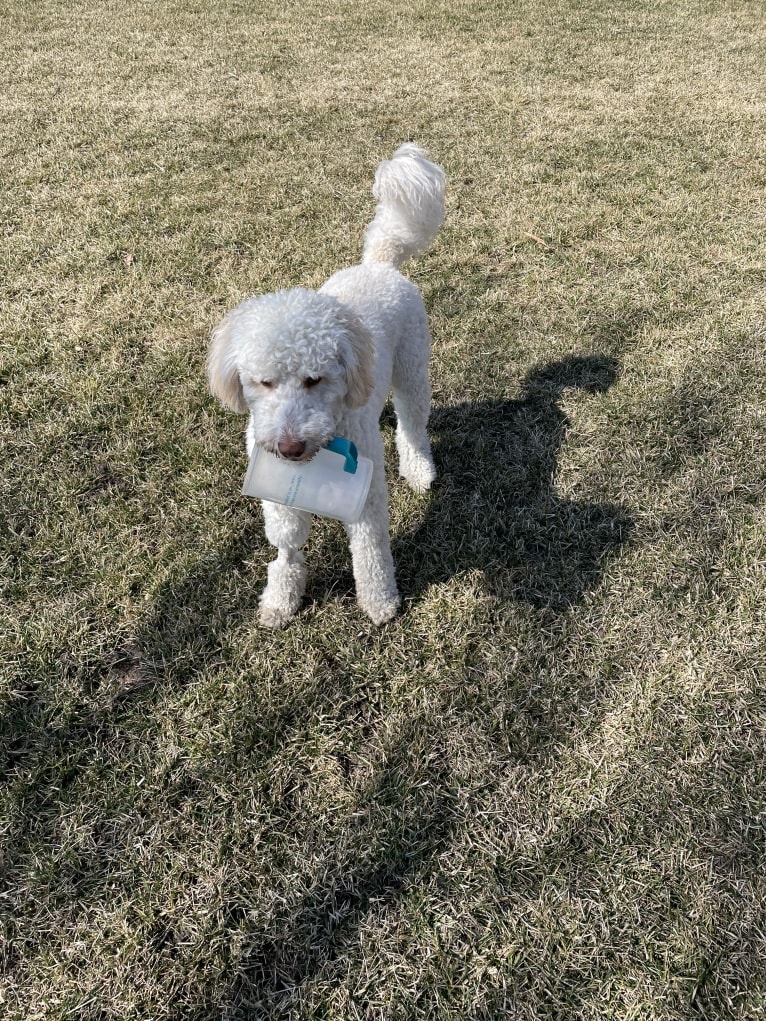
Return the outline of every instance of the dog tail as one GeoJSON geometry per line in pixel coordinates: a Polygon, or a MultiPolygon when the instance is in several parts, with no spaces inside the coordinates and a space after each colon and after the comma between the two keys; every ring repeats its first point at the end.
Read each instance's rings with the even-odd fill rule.
{"type": "Polygon", "coordinates": [[[405,144],[396,151],[391,159],[381,163],[376,173],[372,193],[377,202],[375,217],[367,227],[362,259],[362,263],[387,262],[398,268],[404,261],[427,250],[433,241],[444,219],[445,209],[444,201],[446,178],[444,169],[428,160],[426,151],[413,144],[405,144]]]}

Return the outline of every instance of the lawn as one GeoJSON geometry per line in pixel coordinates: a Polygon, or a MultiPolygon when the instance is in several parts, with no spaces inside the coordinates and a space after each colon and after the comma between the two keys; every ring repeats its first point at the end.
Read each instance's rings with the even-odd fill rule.
{"type": "Polygon", "coordinates": [[[6,0],[1,21],[2,273],[0,312],[0,565],[0,1014],[11,1021],[198,1021],[488,1019],[579,1021],[749,1021],[766,1016],[766,177],[765,11],[760,1],[382,0],[95,2],[6,0]],[[431,434],[440,477],[431,494],[415,495],[395,475],[391,411],[384,414],[394,553],[404,606],[399,618],[378,629],[357,611],[342,526],[318,521],[308,544],[309,588],[302,612],[280,633],[259,628],[256,607],[270,557],[257,503],[242,497],[244,420],[220,408],[206,390],[205,359],[210,328],[243,296],[293,285],[313,286],[359,257],[376,164],[408,138],[424,144],[449,174],[448,219],[432,250],[406,270],[424,291],[433,333],[431,434]]]}

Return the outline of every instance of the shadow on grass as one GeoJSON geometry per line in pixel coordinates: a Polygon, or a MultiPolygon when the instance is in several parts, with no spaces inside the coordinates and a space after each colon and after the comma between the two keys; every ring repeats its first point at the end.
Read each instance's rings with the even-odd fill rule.
{"type": "Polygon", "coordinates": [[[522,399],[470,403],[433,411],[430,427],[439,475],[424,519],[414,530],[396,538],[393,550],[405,596],[416,597],[428,586],[477,568],[483,571],[488,587],[498,596],[527,602],[534,606],[561,609],[573,603],[598,582],[605,559],[614,554],[630,535],[632,524],[624,509],[612,504],[564,499],[556,494],[557,463],[569,423],[559,404],[564,391],[571,387],[598,394],[607,390],[617,379],[618,363],[608,356],[571,357],[532,371],[525,381],[522,399]]]}

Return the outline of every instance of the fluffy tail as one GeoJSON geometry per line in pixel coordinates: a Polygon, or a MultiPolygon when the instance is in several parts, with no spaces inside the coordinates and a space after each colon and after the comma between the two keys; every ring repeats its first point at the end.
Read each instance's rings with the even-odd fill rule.
{"type": "Polygon", "coordinates": [[[377,170],[373,187],[373,195],[377,202],[375,217],[366,229],[362,263],[387,262],[397,267],[406,260],[425,251],[433,241],[444,219],[444,199],[446,176],[442,168],[428,160],[426,152],[414,144],[405,144],[396,151],[391,160],[382,162],[377,170]]]}

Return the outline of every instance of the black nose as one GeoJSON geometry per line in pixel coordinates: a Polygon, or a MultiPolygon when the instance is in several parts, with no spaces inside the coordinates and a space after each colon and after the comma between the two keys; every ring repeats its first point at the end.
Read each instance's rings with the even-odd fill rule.
{"type": "Polygon", "coordinates": [[[278,442],[277,447],[279,454],[286,459],[297,460],[301,458],[304,454],[306,449],[306,443],[302,441],[288,437],[283,439],[278,442]]]}

